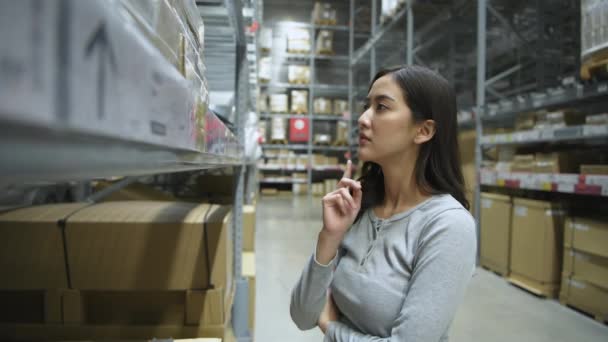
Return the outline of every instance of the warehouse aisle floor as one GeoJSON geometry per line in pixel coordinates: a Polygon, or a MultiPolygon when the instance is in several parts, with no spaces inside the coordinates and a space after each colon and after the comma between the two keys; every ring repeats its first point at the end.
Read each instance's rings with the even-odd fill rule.
{"type": "MultiPolygon", "coordinates": [[[[259,342],[287,341],[292,342],[322,342],[323,336],[319,329],[302,332],[292,323],[289,313],[290,292],[314,248],[318,231],[321,226],[320,198],[313,198],[312,202],[306,197],[281,196],[277,197],[261,197],[258,203],[256,242],[257,297],[255,339],[259,342]]],[[[502,278],[482,269],[478,269],[452,326],[450,342],[467,342],[474,341],[495,342],[530,341],[537,342],[608,341],[608,327],[563,306],[554,300],[543,300],[509,284],[502,278]]]]}

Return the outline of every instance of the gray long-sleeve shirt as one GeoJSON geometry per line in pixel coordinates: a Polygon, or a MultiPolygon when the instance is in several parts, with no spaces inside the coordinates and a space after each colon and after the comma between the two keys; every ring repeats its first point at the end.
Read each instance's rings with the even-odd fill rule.
{"type": "Polygon", "coordinates": [[[325,342],[399,341],[408,342],[430,342],[447,341],[449,327],[475,269],[476,245],[475,222],[471,215],[451,195],[437,195],[409,210],[386,219],[380,219],[370,209],[352,226],[343,239],[338,255],[327,265],[318,264],[313,254],[304,269],[299,281],[293,290],[290,311],[293,320],[301,330],[311,329],[315,327],[326,300],[326,292],[329,287],[340,314],[340,321],[330,323],[325,335],[325,342]]]}

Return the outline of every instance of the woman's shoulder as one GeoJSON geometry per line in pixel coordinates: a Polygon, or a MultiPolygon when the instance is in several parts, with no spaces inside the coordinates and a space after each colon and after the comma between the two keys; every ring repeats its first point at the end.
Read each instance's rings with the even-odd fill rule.
{"type": "Polygon", "coordinates": [[[455,198],[448,194],[435,196],[426,209],[424,226],[426,231],[441,230],[447,229],[451,230],[464,231],[474,233],[476,229],[475,221],[471,213],[458,202],[455,198]]]}

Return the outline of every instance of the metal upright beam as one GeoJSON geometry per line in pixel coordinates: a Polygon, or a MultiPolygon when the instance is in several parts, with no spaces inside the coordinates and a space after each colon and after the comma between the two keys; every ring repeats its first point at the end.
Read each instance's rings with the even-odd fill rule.
{"type": "Polygon", "coordinates": [[[481,117],[484,113],[485,104],[486,66],[486,28],[487,0],[477,0],[478,19],[477,32],[477,81],[476,104],[475,122],[476,132],[476,144],[475,151],[476,173],[477,171],[474,198],[474,213],[477,224],[478,250],[478,258],[479,256],[480,218],[480,171],[482,159],[481,141],[482,129],[482,122],[481,117]]]}
{"type": "MultiPolygon", "coordinates": [[[[350,116],[348,120],[348,137],[349,155],[351,159],[353,155],[352,142],[351,143],[353,121],[355,117],[353,101],[354,101],[354,78],[353,74],[354,70],[354,66],[349,63],[348,84],[348,108],[350,116]]],[[[352,61],[354,48],[354,34],[355,6],[355,0],[350,0],[350,5],[349,10],[350,14],[349,27],[349,60],[352,61]]]]}
{"type": "Polygon", "coordinates": [[[409,1],[406,6],[407,6],[407,30],[406,35],[407,33],[406,61],[408,65],[413,65],[414,47],[413,49],[414,41],[414,19],[412,5],[409,1]]]}
{"type": "MultiPolygon", "coordinates": [[[[372,0],[371,23],[371,27],[372,37],[376,36],[377,26],[377,6],[378,0],[372,0]]],[[[370,59],[370,82],[376,73],[376,46],[375,44],[371,46],[370,59]]]]}

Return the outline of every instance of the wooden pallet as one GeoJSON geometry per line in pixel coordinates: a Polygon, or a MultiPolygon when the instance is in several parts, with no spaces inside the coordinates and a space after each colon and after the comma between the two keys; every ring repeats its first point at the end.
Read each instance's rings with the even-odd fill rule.
{"type": "Polygon", "coordinates": [[[481,258],[480,262],[480,266],[485,269],[500,276],[505,278],[509,276],[509,269],[506,267],[500,267],[497,265],[487,260],[481,258]]]}
{"type": "Polygon", "coordinates": [[[317,25],[326,26],[333,26],[337,25],[337,21],[334,19],[319,19],[315,21],[316,26],[317,25]]]}
{"type": "Polygon", "coordinates": [[[586,60],[581,63],[580,75],[583,80],[589,80],[595,76],[608,76],[608,49],[604,49],[597,52],[588,57],[586,60]]]}
{"type": "Polygon", "coordinates": [[[308,54],[311,52],[308,50],[304,50],[292,49],[288,49],[287,51],[288,53],[299,54],[308,54]]]}
{"type": "Polygon", "coordinates": [[[271,141],[270,139],[270,144],[287,145],[288,143],[287,139],[272,139],[271,141]]]}
{"type": "Polygon", "coordinates": [[[332,50],[328,49],[321,49],[317,51],[318,56],[319,55],[328,56],[334,56],[335,54],[336,53],[332,50]]]}
{"type": "Polygon", "coordinates": [[[558,293],[559,288],[559,284],[551,283],[542,283],[524,276],[513,273],[511,273],[507,279],[511,284],[539,297],[546,298],[556,298],[558,293]]]}
{"type": "Polygon", "coordinates": [[[294,85],[307,85],[309,84],[309,80],[301,79],[292,79],[294,80],[289,80],[288,83],[294,85]]]}
{"type": "Polygon", "coordinates": [[[579,304],[571,303],[565,298],[560,298],[560,304],[591,318],[602,324],[608,325],[608,316],[604,313],[597,312],[593,309],[582,306],[579,304]]]}

